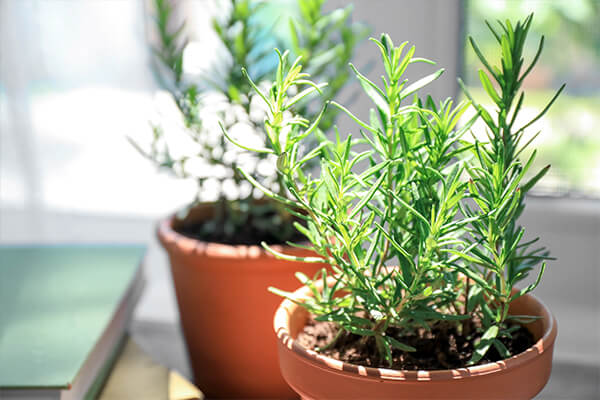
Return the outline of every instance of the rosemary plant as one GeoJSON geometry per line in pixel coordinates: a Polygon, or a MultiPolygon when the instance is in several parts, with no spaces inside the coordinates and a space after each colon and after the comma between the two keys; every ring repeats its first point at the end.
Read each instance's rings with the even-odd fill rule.
{"type": "MultiPolygon", "coordinates": [[[[207,197],[217,199],[213,218],[185,233],[205,240],[237,244],[252,244],[262,240],[272,243],[281,243],[292,238],[296,233],[290,222],[292,216],[280,205],[273,202],[256,200],[263,195],[251,187],[237,171],[239,165],[264,185],[275,191],[284,192],[274,170],[269,168],[269,153],[245,154],[226,140],[215,121],[220,118],[228,130],[247,140],[261,141],[265,138],[262,125],[266,111],[255,94],[251,93],[249,76],[261,87],[267,87],[275,80],[276,62],[270,56],[276,43],[284,43],[285,39],[274,34],[273,26],[260,16],[266,2],[253,0],[224,0],[222,6],[231,5],[229,14],[224,19],[214,19],[212,29],[221,42],[225,56],[197,79],[186,75],[183,67],[184,53],[189,41],[185,31],[185,25],[174,26],[176,9],[170,0],[154,0],[155,17],[158,43],[154,51],[157,63],[158,80],[170,94],[182,118],[184,135],[193,141],[189,153],[181,156],[171,149],[170,140],[176,139],[177,132],[168,132],[160,125],[152,125],[153,137],[149,150],[133,143],[140,152],[160,168],[168,170],[181,179],[194,179],[197,183],[197,196],[191,207],[207,197]]],[[[348,79],[348,75],[337,75],[336,70],[340,63],[346,64],[352,56],[355,45],[365,34],[363,27],[350,21],[351,7],[340,9],[327,13],[323,10],[324,0],[298,1],[298,17],[291,21],[279,21],[288,25],[294,53],[305,54],[312,60],[307,67],[318,77],[333,82],[323,94],[328,99],[333,98],[348,79]]],[[[316,97],[309,94],[298,98],[296,106],[313,119],[320,110],[312,104],[316,97]]],[[[330,109],[322,118],[324,130],[334,122],[335,110],[330,109]]],[[[273,145],[270,141],[261,144],[268,148],[273,145]]]]}
{"type": "MultiPolygon", "coordinates": [[[[313,84],[302,70],[299,58],[290,63],[287,52],[280,54],[276,81],[268,92],[249,82],[268,108],[265,130],[272,147],[256,149],[234,141],[247,150],[277,155],[277,172],[288,193],[273,192],[242,169],[241,174],[269,197],[278,201],[305,224],[295,223],[296,228],[311,242],[307,247],[316,254],[312,257],[295,257],[280,253],[263,243],[264,248],[283,259],[330,264],[333,275],[324,270],[315,278],[297,274],[299,281],[312,289],[313,297],[298,299],[293,294],[272,288],[273,292],[297,302],[310,311],[317,321],[329,321],[339,326],[338,335],[328,347],[344,334],[355,334],[375,343],[382,364],[392,366],[395,352],[410,352],[416,349],[398,339],[441,322],[455,324],[465,335],[474,338],[470,364],[479,362],[493,345],[503,357],[510,354],[499,338],[510,336],[515,328],[509,322],[528,322],[529,317],[508,315],[510,301],[536,288],[544,268],[543,263],[536,282],[519,291],[514,290],[514,284],[526,277],[531,269],[548,258],[543,249],[529,250],[531,243],[523,241],[524,229],[516,224],[523,207],[523,195],[546,173],[547,167],[527,181],[523,180],[534,156],[523,164],[518,157],[527,144],[519,145],[524,131],[532,122],[513,130],[514,119],[523,102],[523,95],[517,95],[523,80],[539,56],[543,42],[531,66],[522,72],[522,52],[532,16],[512,27],[511,22],[501,23],[502,35],[492,31],[498,40],[501,54],[501,68],[490,67],[471,38],[472,46],[499,87],[498,94],[483,71],[480,75],[483,85],[495,102],[497,111],[487,110],[472,100],[455,104],[449,99],[437,104],[430,97],[420,100],[419,93],[442,74],[442,69],[411,84],[402,76],[411,63],[433,63],[414,56],[415,48],[394,44],[388,34],[372,40],[379,49],[385,70],[380,87],[350,65],[362,87],[374,104],[369,121],[363,121],[342,105],[334,102],[329,105],[345,112],[356,122],[360,136],[341,138],[337,130],[332,141],[320,136],[318,146],[304,150],[303,142],[316,132],[327,106],[313,119],[288,112],[295,100],[289,90],[304,85],[307,91],[321,90],[324,86],[313,84]],[[489,131],[489,142],[469,142],[464,137],[478,118],[483,118],[489,131]],[[471,105],[478,112],[461,128],[457,122],[471,105]],[[313,159],[319,159],[320,167],[313,175],[305,166],[313,159]],[[472,332],[464,322],[481,321],[472,332]],[[355,152],[358,143],[368,144],[368,150],[355,152]],[[361,172],[357,172],[360,163],[369,165],[361,172]],[[323,280],[322,291],[315,284],[323,280]]],[[[555,97],[534,121],[547,111],[555,97]]]]}
{"type": "Polygon", "coordinates": [[[540,132],[533,134],[529,140],[523,141],[525,130],[546,113],[565,87],[564,83],[547,105],[536,117],[518,128],[515,124],[524,100],[524,92],[520,89],[525,78],[532,70],[542,53],[544,39],[542,35],[535,57],[525,69],[523,51],[533,15],[529,15],[524,21],[520,21],[513,27],[510,21],[499,22],[500,32],[488,25],[501,50],[500,66],[493,66],[479,49],[474,39],[470,37],[469,42],[486,70],[479,70],[480,82],[497,110],[489,110],[475,102],[461,83],[465,93],[471,100],[487,127],[488,143],[476,143],[472,149],[475,162],[467,164],[470,196],[475,202],[474,210],[467,203],[461,208],[466,217],[478,217],[471,225],[468,242],[470,251],[461,255],[469,267],[460,270],[478,283],[469,293],[469,309],[474,311],[482,322],[484,333],[471,361],[476,362],[483,357],[492,344],[504,358],[511,355],[498,338],[510,335],[517,326],[508,327],[506,321],[511,320],[526,321],[528,318],[509,316],[508,312],[511,301],[532,290],[538,285],[546,266],[545,261],[549,259],[546,249],[531,247],[539,238],[529,241],[523,240],[525,229],[516,223],[524,208],[524,195],[550,170],[548,165],[528,179],[524,179],[536,156],[535,149],[524,164],[519,158],[540,132]],[[541,263],[541,268],[535,282],[515,292],[514,285],[523,280],[534,267],[541,263]]]}

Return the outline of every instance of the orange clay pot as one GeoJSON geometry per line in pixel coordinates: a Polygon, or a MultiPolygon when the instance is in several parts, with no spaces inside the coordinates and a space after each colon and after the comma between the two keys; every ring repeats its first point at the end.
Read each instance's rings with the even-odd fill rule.
{"type": "MultiPolygon", "coordinates": [[[[427,371],[403,371],[359,366],[324,356],[300,346],[294,339],[303,328],[309,315],[305,309],[288,300],[283,301],[275,314],[274,328],[278,338],[278,347],[282,374],[291,387],[304,399],[474,399],[501,399],[506,400],[531,399],[544,387],[550,376],[554,343],[557,333],[557,323],[546,306],[532,295],[524,295],[511,304],[510,312],[514,315],[535,315],[543,318],[527,325],[536,340],[535,345],[522,353],[502,361],[462,369],[427,371]]],[[[311,291],[305,286],[294,292],[300,299],[311,295],[311,291]]]]}
{"type": "MultiPolygon", "coordinates": [[[[204,242],[186,237],[174,231],[172,226],[178,222],[172,217],[161,222],[158,227],[158,237],[169,255],[182,326],[194,374],[195,383],[208,398],[249,398],[272,399],[298,398],[281,377],[276,348],[276,339],[271,330],[272,317],[282,298],[266,291],[270,285],[290,292],[299,285],[294,273],[299,270],[312,277],[324,265],[278,260],[258,246],[230,245],[204,242]]],[[[203,221],[214,211],[211,204],[203,204],[193,209],[186,221],[203,221]]],[[[285,246],[272,246],[280,251],[294,255],[308,254],[301,250],[285,246]]]]}

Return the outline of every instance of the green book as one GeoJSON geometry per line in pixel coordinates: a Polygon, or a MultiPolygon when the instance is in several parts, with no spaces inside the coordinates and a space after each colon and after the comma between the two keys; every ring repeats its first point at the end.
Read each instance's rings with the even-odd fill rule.
{"type": "Polygon", "coordinates": [[[96,245],[60,245],[56,246],[0,246],[0,399],[58,399],[62,400],[92,398],[100,376],[114,358],[143,287],[141,261],[145,250],[144,246],[96,245]]]}

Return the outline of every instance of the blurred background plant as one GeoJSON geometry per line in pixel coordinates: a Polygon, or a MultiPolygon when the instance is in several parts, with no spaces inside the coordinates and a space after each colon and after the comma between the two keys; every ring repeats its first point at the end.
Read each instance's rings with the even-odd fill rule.
{"type": "MultiPolygon", "coordinates": [[[[216,200],[214,218],[197,226],[184,226],[184,233],[201,239],[234,244],[250,244],[262,241],[282,243],[296,235],[289,214],[281,207],[271,202],[256,202],[261,196],[236,171],[240,165],[263,184],[275,191],[285,193],[278,185],[273,157],[265,153],[252,155],[242,152],[226,140],[217,124],[221,121],[232,135],[258,147],[270,147],[273,143],[264,142],[265,135],[260,132],[267,112],[260,100],[248,95],[250,88],[242,69],[262,88],[268,88],[275,77],[276,60],[273,47],[290,48],[293,56],[301,56],[305,69],[316,81],[329,83],[324,89],[324,99],[333,99],[348,80],[346,64],[351,60],[356,43],[368,34],[364,27],[351,21],[352,6],[324,12],[325,0],[268,2],[249,0],[220,1],[219,5],[228,9],[223,18],[213,18],[213,29],[221,43],[216,63],[201,66],[192,74],[185,74],[190,49],[186,23],[177,17],[177,3],[167,0],[154,0],[156,40],[153,50],[157,80],[170,95],[179,115],[179,129],[167,129],[160,120],[152,123],[153,138],[149,149],[132,142],[137,149],[160,168],[170,171],[177,177],[196,180],[198,189],[196,198],[189,207],[206,200],[216,200]],[[171,146],[170,136],[180,141],[182,134],[188,136],[185,150],[171,146]]],[[[320,110],[312,95],[301,97],[296,106],[299,112],[314,117],[320,110]]],[[[325,130],[332,126],[337,111],[330,107],[322,118],[320,128],[325,130]]]]}
{"type": "MultiPolygon", "coordinates": [[[[549,112],[532,127],[531,133],[542,132],[535,140],[534,145],[540,152],[532,170],[536,170],[547,164],[553,165],[548,174],[536,188],[538,193],[596,196],[600,194],[600,135],[596,129],[600,124],[600,74],[600,2],[595,0],[550,1],[502,0],[483,2],[469,0],[467,4],[467,24],[469,33],[477,38],[483,54],[489,53],[495,45],[495,39],[488,31],[484,21],[512,19],[534,12],[536,17],[531,25],[530,41],[540,41],[542,33],[552,40],[546,40],[543,53],[536,68],[523,83],[528,93],[521,115],[523,123],[535,116],[535,111],[543,108],[547,99],[553,95],[551,88],[566,82],[566,89],[549,112]]],[[[487,106],[493,105],[478,84],[477,71],[481,64],[473,52],[465,51],[465,83],[476,100],[487,106]]],[[[525,57],[531,58],[536,50],[533,46],[525,51],[525,57]]],[[[525,151],[523,157],[528,157],[531,152],[525,151]]]]}

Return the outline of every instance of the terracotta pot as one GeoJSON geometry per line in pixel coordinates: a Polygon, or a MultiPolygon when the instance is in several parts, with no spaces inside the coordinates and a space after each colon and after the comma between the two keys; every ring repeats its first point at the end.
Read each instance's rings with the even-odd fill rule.
{"type": "MultiPolygon", "coordinates": [[[[275,314],[274,328],[278,338],[278,347],[282,374],[291,387],[304,399],[495,399],[531,399],[544,387],[550,376],[554,343],[557,333],[557,322],[545,305],[532,295],[524,295],[511,304],[510,312],[515,315],[535,315],[543,318],[527,325],[536,340],[535,345],[522,353],[502,361],[462,369],[429,371],[402,371],[379,368],[370,368],[342,362],[307,349],[298,344],[294,339],[303,328],[309,315],[304,308],[288,300],[283,301],[275,314]]],[[[311,291],[305,286],[295,292],[300,298],[312,295],[311,291]]]]}
{"type": "MultiPolygon", "coordinates": [[[[177,221],[172,217],[161,222],[158,227],[158,237],[169,255],[182,326],[194,374],[195,382],[208,398],[288,398],[297,397],[285,382],[280,373],[276,348],[276,339],[271,328],[272,316],[282,299],[266,290],[270,285],[290,292],[299,285],[294,273],[299,270],[312,277],[324,265],[278,260],[258,246],[236,246],[204,242],[186,237],[176,232],[172,227],[177,221]]],[[[185,221],[202,221],[213,213],[212,204],[203,204],[192,211],[185,221]]],[[[272,246],[280,251],[300,255],[308,252],[285,246],[272,246]]]]}

